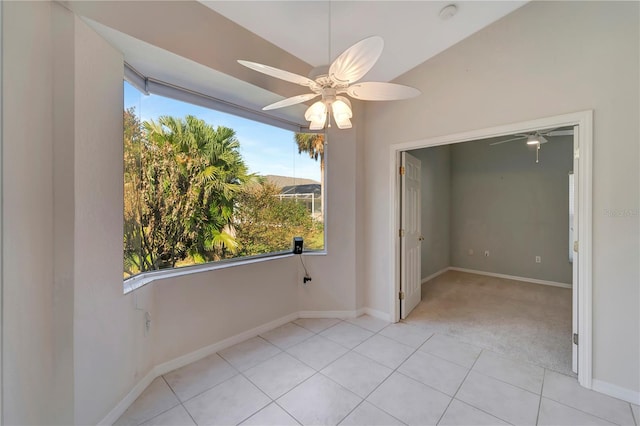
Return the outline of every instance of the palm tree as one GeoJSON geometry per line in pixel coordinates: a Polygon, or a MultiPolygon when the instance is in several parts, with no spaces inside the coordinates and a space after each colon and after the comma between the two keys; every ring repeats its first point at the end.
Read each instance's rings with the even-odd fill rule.
{"type": "Polygon", "coordinates": [[[193,116],[182,118],[163,116],[156,121],[152,120],[142,123],[145,138],[140,160],[141,178],[137,188],[131,188],[141,194],[140,223],[142,244],[144,248],[146,264],[141,270],[175,267],[177,262],[190,257],[198,263],[223,258],[236,251],[238,247],[232,220],[235,198],[245,182],[251,178],[239,151],[239,143],[232,129],[221,127],[216,128],[193,116]]]}
{"type": "Polygon", "coordinates": [[[324,155],[325,135],[321,133],[295,133],[295,141],[298,147],[299,154],[308,153],[310,158],[317,161],[320,160],[321,178],[321,218],[324,222],[325,205],[324,201],[325,179],[325,166],[324,155]]]}

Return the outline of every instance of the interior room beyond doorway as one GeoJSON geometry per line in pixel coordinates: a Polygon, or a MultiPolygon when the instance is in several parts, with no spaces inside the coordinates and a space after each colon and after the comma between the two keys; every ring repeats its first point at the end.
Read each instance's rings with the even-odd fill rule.
{"type": "Polygon", "coordinates": [[[510,358],[541,366],[568,375],[572,374],[571,355],[571,289],[515,281],[507,279],[450,270],[423,284],[422,289],[422,300],[405,321],[436,332],[453,336],[462,341],[506,355],[510,358]]]}
{"type": "Polygon", "coordinates": [[[573,126],[554,130],[554,136],[547,136],[542,144],[527,144],[527,137],[508,136],[407,151],[421,162],[421,192],[420,213],[423,240],[421,250],[422,301],[408,320],[466,339],[473,343],[568,374],[572,366],[572,267],[570,235],[570,175],[573,170],[573,126]]]}

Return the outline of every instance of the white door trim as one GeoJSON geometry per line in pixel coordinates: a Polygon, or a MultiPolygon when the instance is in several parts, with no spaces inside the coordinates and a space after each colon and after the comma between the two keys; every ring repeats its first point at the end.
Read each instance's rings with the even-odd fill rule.
{"type": "Polygon", "coordinates": [[[576,208],[580,218],[577,233],[579,244],[578,260],[579,292],[579,335],[578,358],[579,365],[578,380],[581,385],[587,388],[592,389],[592,210],[593,110],[577,112],[488,128],[419,140],[393,144],[390,146],[389,157],[390,216],[388,238],[394,254],[389,277],[389,296],[391,317],[396,323],[400,318],[400,302],[398,295],[400,290],[399,269],[399,245],[398,230],[400,226],[400,210],[399,206],[400,180],[397,171],[401,151],[477,140],[487,138],[526,132],[544,128],[571,126],[579,125],[578,150],[579,154],[578,187],[578,200],[579,204],[576,208]]]}

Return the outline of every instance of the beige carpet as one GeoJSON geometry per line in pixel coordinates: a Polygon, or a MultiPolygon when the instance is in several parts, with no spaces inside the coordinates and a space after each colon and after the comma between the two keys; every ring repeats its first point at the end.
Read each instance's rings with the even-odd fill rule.
{"type": "Polygon", "coordinates": [[[571,374],[571,326],[572,292],[568,289],[453,271],[449,271],[422,285],[422,300],[405,321],[451,335],[478,346],[566,374],[571,374]]]}

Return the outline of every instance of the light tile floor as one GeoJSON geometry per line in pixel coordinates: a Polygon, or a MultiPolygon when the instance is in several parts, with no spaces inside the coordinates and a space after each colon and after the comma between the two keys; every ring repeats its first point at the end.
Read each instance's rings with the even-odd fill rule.
{"type": "Polygon", "coordinates": [[[352,425],[552,425],[638,425],[639,407],[580,387],[575,379],[538,366],[521,362],[433,331],[406,323],[389,324],[368,315],[346,321],[327,319],[300,319],[157,378],[118,420],[117,425],[352,425]]]}

